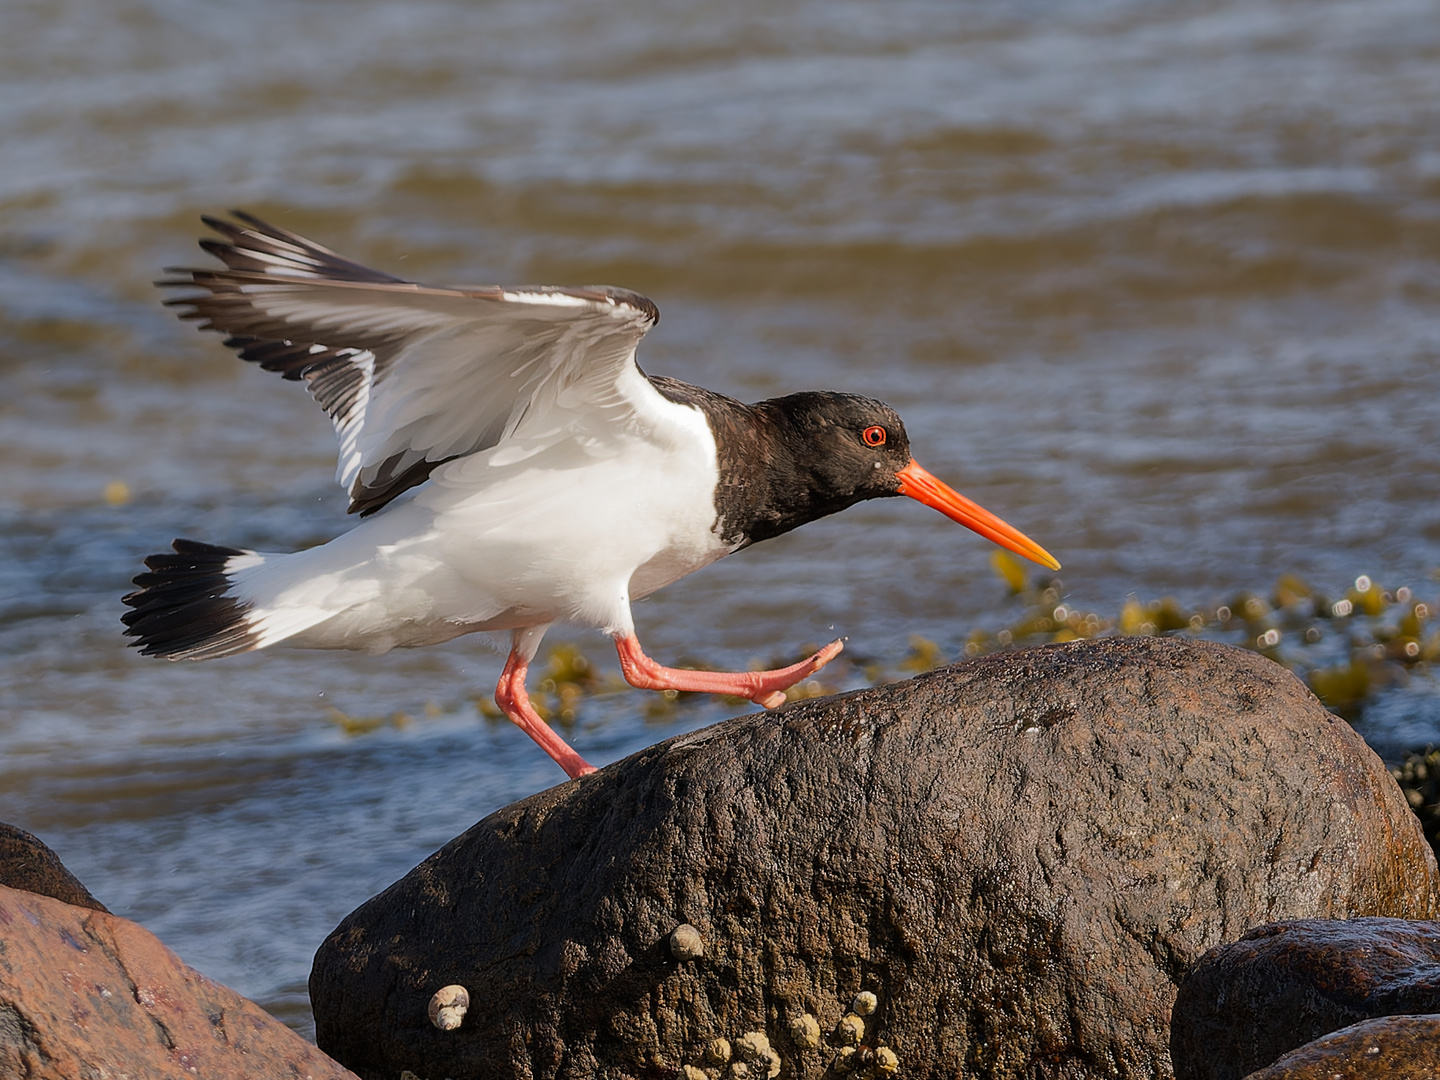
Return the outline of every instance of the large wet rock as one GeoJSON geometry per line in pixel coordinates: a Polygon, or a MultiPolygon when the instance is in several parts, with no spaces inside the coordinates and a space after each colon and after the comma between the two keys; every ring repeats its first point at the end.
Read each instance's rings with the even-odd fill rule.
{"type": "Polygon", "coordinates": [[[1405,1015],[1382,1017],[1361,1022],[1316,1040],[1287,1054],[1270,1066],[1250,1074],[1245,1080],[1432,1080],[1440,1075],[1440,1015],[1405,1015]]]}
{"type": "Polygon", "coordinates": [[[1369,1018],[1407,1014],[1440,1014],[1440,922],[1361,917],[1353,920],[1305,920],[1258,927],[1235,942],[1207,952],[1181,985],[1173,1012],[1171,1047],[1178,1080],[1237,1080],[1278,1060],[1282,1055],[1327,1034],[1369,1018]]]}
{"type": "Polygon", "coordinates": [[[118,917],[30,892],[0,886],[0,1077],[33,1080],[155,1080],[196,1076],[210,1080],[254,1080],[259,1077],[322,1080],[354,1080],[353,1076],[251,1002],[189,968],[142,927],[118,917]]]}
{"type": "MultiPolygon", "coordinates": [[[[1431,916],[1440,893],[1433,856],[1393,780],[1363,742],[1284,670],[1254,653],[1181,640],[1109,639],[980,658],[908,682],[740,718],[666,743],[492,814],[344,920],[318,952],[310,984],[320,1046],[363,1076],[658,1077],[700,1065],[707,1042],[760,1032],[793,1077],[822,1077],[840,1052],[828,1039],[806,1048],[804,1013],[828,1036],[859,990],[877,995],[855,1061],[887,1046],[905,1077],[1168,1077],[1170,1008],[1180,979],[1208,948],[1278,917],[1431,916]],[[426,1017],[431,994],[449,983],[467,987],[471,1006],[460,1028],[441,1032],[426,1017]],[[682,922],[698,928],[704,956],[678,961],[667,937],[682,922]]],[[[769,1074],[775,1062],[763,1055],[745,1066],[752,1076],[769,1074]]]]}

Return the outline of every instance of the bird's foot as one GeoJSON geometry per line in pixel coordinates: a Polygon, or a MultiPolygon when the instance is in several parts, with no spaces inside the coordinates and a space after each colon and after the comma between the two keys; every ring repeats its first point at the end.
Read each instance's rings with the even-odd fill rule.
{"type": "Polygon", "coordinates": [[[647,657],[633,633],[615,641],[624,677],[632,685],[641,689],[669,690],[721,694],[741,697],[772,710],[785,702],[784,691],[822,668],[843,650],[843,641],[832,642],[804,661],[781,669],[747,672],[717,672],[667,668],[647,657]]]}

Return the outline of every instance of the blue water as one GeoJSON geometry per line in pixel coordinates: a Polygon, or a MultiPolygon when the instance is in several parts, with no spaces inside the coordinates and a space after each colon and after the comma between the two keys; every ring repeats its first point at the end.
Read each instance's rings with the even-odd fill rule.
{"type": "MultiPolygon", "coordinates": [[[[897,405],[923,464],[1033,536],[1062,559],[1066,603],[1112,617],[1129,595],[1210,605],[1293,572],[1336,594],[1361,574],[1440,598],[1440,409],[1440,23],[1430,2],[929,4],[741,3],[722,8],[504,0],[491,4],[176,0],[37,0],[0,6],[0,819],[37,831],[106,904],[158,932],[186,960],[309,1030],[303,984],[314,948],[343,915],[491,809],[562,779],[520,734],[480,714],[501,662],[476,639],[378,658],[286,651],[180,666],[136,657],[119,636],[120,597],[143,557],[181,536],[279,551],[324,540],[347,527],[328,423],[299,389],[248,367],[162,309],[150,284],[162,266],[200,261],[198,215],[241,205],[386,270],[430,281],[607,282],[645,291],[664,312],[641,352],[644,366],[750,399],[816,386],[873,394],[897,405]],[[332,710],[379,726],[349,735],[332,710]]],[[[735,666],[796,657],[804,645],[846,636],[840,686],[898,669],[916,633],[957,656],[970,630],[1002,627],[1018,610],[989,568],[987,545],[918,505],[898,500],[860,507],[720,563],[636,606],[641,639],[656,658],[735,666]]],[[[569,737],[596,764],[728,714],[726,705],[615,691],[587,701],[569,737]]],[[[1440,697],[1423,671],[1367,712],[1367,737],[1390,749],[1440,738],[1440,697]]],[[[617,667],[602,637],[575,631],[570,638],[613,677],[617,667]]]]}

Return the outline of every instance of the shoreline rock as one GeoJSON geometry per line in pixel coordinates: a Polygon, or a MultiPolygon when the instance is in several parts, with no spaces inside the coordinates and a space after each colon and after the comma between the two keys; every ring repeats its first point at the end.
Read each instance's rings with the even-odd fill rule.
{"type": "Polygon", "coordinates": [[[1268,1067],[1250,1073],[1244,1080],[1364,1080],[1418,1080],[1440,1074],[1440,1014],[1386,1016],[1363,1021],[1327,1035],[1288,1053],[1268,1067]]]}
{"type": "Polygon", "coordinates": [[[1169,1077],[1169,1011],[1182,977],[1206,950],[1276,918],[1440,915],[1440,877],[1419,825],[1380,760],[1289,673],[1259,655],[1205,642],[1123,637],[983,657],[901,683],[743,717],[659,744],[622,762],[495,812],[343,921],[318,951],[310,983],[320,1046],[363,1076],[648,1077],[706,1068],[707,1047],[762,1035],[795,1078],[816,1080],[838,1063],[892,1061],[904,1076],[1169,1077]],[[440,1032],[426,1016],[432,994],[449,983],[466,987],[471,1006],[460,1028],[440,1032]],[[853,1047],[836,1036],[858,992],[876,996],[853,1047]],[[677,960],[670,934],[685,922],[702,938],[701,956],[677,960]],[[792,1037],[808,1015],[824,1035],[813,1048],[792,1037]]]}
{"type": "Polygon", "coordinates": [[[53,898],[74,906],[108,913],[108,909],[90,894],[84,885],[64,866],[54,851],[32,834],[12,825],[0,822],[0,885],[53,898]]]}
{"type": "Polygon", "coordinates": [[[356,1080],[350,1073],[250,1001],[187,966],[142,926],[105,912],[74,906],[44,895],[0,886],[0,1076],[44,1080],[93,1080],[97,1077],[204,1077],[208,1080],[253,1080],[257,1077],[288,1077],[315,1080],[356,1080]]]}
{"type": "Polygon", "coordinates": [[[1399,764],[1392,768],[1391,772],[1421,824],[1427,840],[1440,859],[1440,750],[1433,746],[1428,746],[1423,749],[1405,752],[1399,764]]]}
{"type": "MultiPolygon", "coordinates": [[[[1383,1017],[1440,1013],[1440,923],[1386,918],[1361,918],[1346,920],[1301,920],[1256,927],[1236,941],[1206,952],[1181,985],[1172,1014],[1171,1044],[1176,1080],[1239,1080],[1312,1042],[1352,1025],[1383,1017]]],[[[1440,1076],[1440,1047],[1430,1054],[1440,1076]]]]}

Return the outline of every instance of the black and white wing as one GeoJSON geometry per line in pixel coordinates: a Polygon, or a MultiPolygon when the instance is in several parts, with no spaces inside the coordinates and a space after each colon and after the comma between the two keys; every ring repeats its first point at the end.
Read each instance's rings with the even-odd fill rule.
{"type": "Polygon", "coordinates": [[[423,482],[440,463],[496,445],[512,433],[531,408],[564,386],[602,397],[634,360],[635,345],[660,316],[655,305],[642,295],[614,287],[428,287],[368,269],[302,237],[235,210],[236,222],[203,218],[223,239],[203,239],[200,246],[224,262],[224,269],[171,268],[160,286],[197,288],[201,291],[168,300],[184,318],[229,335],[226,342],[243,358],[292,380],[302,380],[333,422],[341,445],[337,478],[350,495],[350,513],[371,514],[409,488],[423,482]]]}

